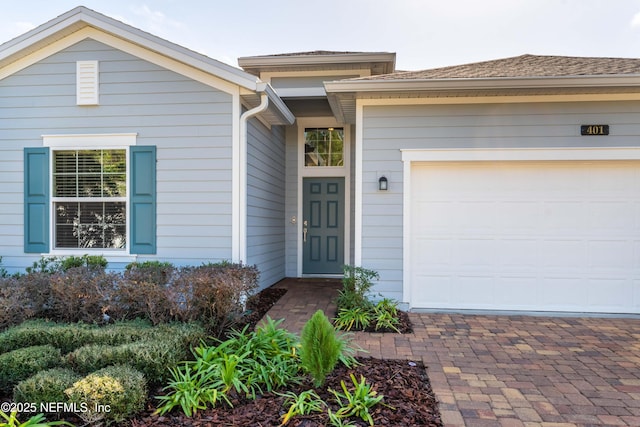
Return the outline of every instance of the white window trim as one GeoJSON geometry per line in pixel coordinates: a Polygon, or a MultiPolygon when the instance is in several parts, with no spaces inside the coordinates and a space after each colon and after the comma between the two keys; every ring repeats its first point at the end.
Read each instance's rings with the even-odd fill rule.
{"type": "Polygon", "coordinates": [[[85,254],[102,255],[106,257],[109,262],[131,262],[138,257],[130,253],[130,190],[129,186],[130,178],[130,160],[129,147],[137,145],[137,133],[121,133],[119,134],[75,134],[53,135],[43,135],[43,146],[51,148],[50,162],[49,189],[50,198],[49,209],[49,232],[50,250],[47,256],[80,256],[85,254]],[[94,150],[97,149],[125,149],[126,163],[126,182],[127,194],[124,198],[126,205],[126,237],[124,249],[95,248],[55,248],[55,219],[54,202],[65,198],[57,198],[53,196],[53,165],[54,159],[53,152],[61,150],[94,150]]]}

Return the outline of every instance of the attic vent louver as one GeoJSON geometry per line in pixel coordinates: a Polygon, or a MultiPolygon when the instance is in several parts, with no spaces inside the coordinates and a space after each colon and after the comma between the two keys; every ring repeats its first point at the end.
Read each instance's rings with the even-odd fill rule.
{"type": "Polygon", "coordinates": [[[98,76],[98,61],[77,61],[77,79],[76,83],[77,89],[77,105],[98,105],[98,89],[99,85],[98,76]]]}

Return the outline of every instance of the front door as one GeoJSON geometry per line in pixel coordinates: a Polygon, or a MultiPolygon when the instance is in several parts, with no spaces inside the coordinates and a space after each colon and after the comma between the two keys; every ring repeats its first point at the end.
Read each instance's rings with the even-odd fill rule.
{"type": "Polygon", "coordinates": [[[344,178],[321,178],[303,178],[303,221],[302,225],[303,237],[303,274],[339,274],[343,273],[344,257],[344,207],[345,199],[344,178]]]}

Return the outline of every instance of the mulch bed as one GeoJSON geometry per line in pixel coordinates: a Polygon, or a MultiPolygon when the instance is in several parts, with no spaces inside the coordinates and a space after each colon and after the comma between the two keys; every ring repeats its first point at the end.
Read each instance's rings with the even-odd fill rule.
{"type": "MultiPolygon", "coordinates": [[[[348,374],[353,373],[359,381],[362,374],[369,383],[373,384],[376,391],[384,396],[383,402],[388,406],[379,404],[371,411],[375,426],[415,426],[442,427],[439,411],[427,377],[425,368],[421,362],[359,358],[360,366],[349,369],[341,365],[329,376],[324,388],[315,390],[321,398],[331,404],[335,398],[326,389],[341,390],[340,381],[344,380],[347,385],[352,384],[348,374]]],[[[223,407],[201,411],[189,419],[178,411],[160,417],[152,415],[154,408],[150,406],[146,413],[131,421],[130,427],[178,427],[249,426],[264,427],[280,426],[284,409],[284,398],[275,394],[266,394],[253,401],[236,400],[233,408],[223,407]]],[[[287,425],[294,427],[313,427],[329,425],[325,414],[294,417],[287,425]]],[[[286,389],[298,393],[314,387],[309,382],[286,389]]],[[[367,426],[367,423],[359,419],[351,418],[357,426],[367,426]]],[[[338,406],[334,406],[331,410],[336,411],[338,406]]]]}
{"type": "MultiPolygon", "coordinates": [[[[325,386],[315,391],[325,402],[332,403],[335,399],[328,389],[341,390],[340,380],[344,380],[347,386],[351,385],[350,374],[354,374],[357,380],[363,375],[369,384],[373,384],[376,391],[384,396],[384,405],[377,405],[372,414],[375,426],[410,426],[443,427],[435,397],[431,389],[425,366],[418,361],[382,360],[367,358],[358,358],[360,365],[349,369],[340,364],[328,377],[325,386]]],[[[151,401],[145,412],[126,424],[131,427],[178,427],[249,426],[264,427],[281,425],[282,416],[286,411],[284,404],[285,399],[277,394],[265,394],[254,401],[243,399],[235,399],[233,409],[226,406],[200,411],[191,418],[187,417],[178,410],[164,416],[153,415],[155,408],[151,401]]],[[[267,288],[261,292],[248,302],[249,315],[245,317],[245,322],[254,327],[268,310],[279,300],[286,290],[279,288],[267,288]]],[[[326,413],[306,416],[297,416],[286,425],[293,427],[316,427],[329,425],[326,413]]],[[[399,311],[399,328],[402,333],[412,333],[412,326],[407,312],[399,311]]],[[[297,393],[313,388],[311,382],[293,385],[285,390],[297,393]]],[[[352,418],[357,426],[368,426],[366,422],[352,418]]],[[[386,332],[370,328],[370,332],[386,332]]],[[[338,406],[333,406],[332,411],[336,411],[338,406]]]]}

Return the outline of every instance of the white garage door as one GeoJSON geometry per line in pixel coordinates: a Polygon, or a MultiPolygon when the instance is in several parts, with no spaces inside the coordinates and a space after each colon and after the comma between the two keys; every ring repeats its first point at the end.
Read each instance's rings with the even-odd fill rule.
{"type": "Polygon", "coordinates": [[[411,305],[418,308],[476,309],[631,313],[640,313],[640,161],[603,162],[568,162],[493,162],[413,163],[411,169],[410,271],[411,305]]]}

